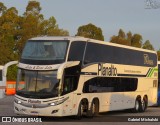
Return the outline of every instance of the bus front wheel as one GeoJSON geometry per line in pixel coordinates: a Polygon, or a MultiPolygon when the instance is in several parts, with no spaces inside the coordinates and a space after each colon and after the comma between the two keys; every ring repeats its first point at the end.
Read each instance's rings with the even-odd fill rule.
{"type": "Polygon", "coordinates": [[[80,119],[78,120],[82,119],[83,111],[83,107],[84,107],[82,103],[82,101],[81,101],[78,108],[78,112],[76,116],[76,119],[80,119]]]}

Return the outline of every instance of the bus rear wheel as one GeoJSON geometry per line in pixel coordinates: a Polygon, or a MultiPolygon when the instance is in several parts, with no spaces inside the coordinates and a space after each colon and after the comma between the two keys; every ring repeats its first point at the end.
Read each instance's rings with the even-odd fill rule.
{"type": "Polygon", "coordinates": [[[92,118],[95,116],[97,116],[99,113],[99,103],[98,99],[94,99],[91,104],[90,112],[89,112],[88,116],[92,118]]]}
{"type": "Polygon", "coordinates": [[[143,97],[143,99],[141,103],[140,112],[145,112],[145,110],[146,110],[148,105],[148,101],[147,97],[143,97]]]}
{"type": "Polygon", "coordinates": [[[140,111],[141,107],[141,99],[139,98],[138,97],[135,101],[135,105],[133,109],[131,110],[135,113],[138,113],[140,111]]]}

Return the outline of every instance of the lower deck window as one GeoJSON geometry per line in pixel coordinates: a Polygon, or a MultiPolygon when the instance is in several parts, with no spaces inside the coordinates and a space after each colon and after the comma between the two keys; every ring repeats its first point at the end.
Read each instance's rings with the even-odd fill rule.
{"type": "Polygon", "coordinates": [[[138,79],[136,78],[127,78],[111,77],[96,77],[94,78],[93,78],[85,82],[83,88],[83,92],[86,93],[93,93],[110,92],[121,92],[136,91],[137,87],[138,79]]]}

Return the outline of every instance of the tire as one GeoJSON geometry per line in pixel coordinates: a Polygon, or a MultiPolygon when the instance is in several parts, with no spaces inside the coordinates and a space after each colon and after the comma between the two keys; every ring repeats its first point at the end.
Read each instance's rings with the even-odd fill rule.
{"type": "Polygon", "coordinates": [[[144,97],[141,103],[140,112],[145,112],[145,110],[146,110],[148,105],[148,101],[146,97],[144,97]]]}
{"type": "Polygon", "coordinates": [[[78,108],[78,112],[76,116],[76,119],[81,120],[83,115],[83,106],[82,101],[81,101],[78,108]]]}
{"type": "Polygon", "coordinates": [[[135,105],[133,109],[132,108],[132,112],[136,113],[140,112],[141,106],[141,99],[139,98],[138,97],[135,101],[135,105]]]}
{"type": "Polygon", "coordinates": [[[93,100],[91,104],[90,112],[89,117],[93,118],[93,117],[98,115],[99,113],[99,104],[98,100],[93,100]]]}

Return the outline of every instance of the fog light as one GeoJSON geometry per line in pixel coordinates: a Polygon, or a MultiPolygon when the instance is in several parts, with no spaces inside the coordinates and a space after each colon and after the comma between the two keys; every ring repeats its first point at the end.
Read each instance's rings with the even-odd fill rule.
{"type": "Polygon", "coordinates": [[[53,110],[51,114],[57,113],[59,111],[57,110],[53,110]]]}
{"type": "Polygon", "coordinates": [[[15,110],[19,111],[20,110],[16,107],[15,106],[15,110]]]}

